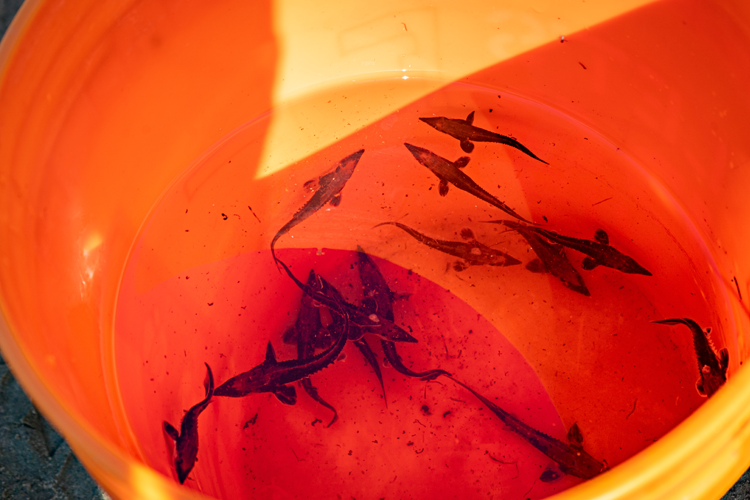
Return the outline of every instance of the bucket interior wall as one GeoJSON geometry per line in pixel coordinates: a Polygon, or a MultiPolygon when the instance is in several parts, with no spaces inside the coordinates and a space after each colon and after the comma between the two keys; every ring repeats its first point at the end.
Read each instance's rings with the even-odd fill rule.
{"type": "MultiPolygon", "coordinates": [[[[126,263],[144,221],[171,183],[234,130],[280,105],[342,85],[348,79],[380,81],[386,97],[362,94],[338,101],[336,113],[310,104],[304,117],[282,115],[260,128],[258,140],[243,150],[242,183],[233,187],[237,205],[253,205],[262,221],[283,221],[273,208],[287,186],[266,174],[305,160],[421,99],[427,100],[451,81],[517,94],[574,118],[617,146],[651,174],[690,217],[715,260],[724,287],[710,292],[730,298],[731,312],[716,320],[734,327],[731,376],[748,356],[746,309],[750,295],[750,219],[746,193],[750,185],[750,99],[746,90],[750,75],[750,15],[741,3],[711,3],[686,0],[645,4],[623,3],[605,12],[596,8],[562,9],[551,4],[534,9],[490,2],[469,12],[449,2],[402,6],[387,4],[366,14],[345,11],[323,15],[292,2],[112,2],[79,2],[36,2],[25,6],[26,23],[14,25],[19,45],[3,44],[2,53],[7,59],[0,88],[0,242],[0,304],[12,334],[2,338],[5,351],[13,343],[12,367],[42,381],[47,392],[30,395],[36,400],[52,399],[73,417],[74,423],[135,462],[145,460],[121,402],[113,363],[116,299],[126,263]],[[318,39],[321,53],[310,53],[303,41],[318,39]]],[[[276,227],[267,222],[249,238],[217,228],[214,218],[190,216],[191,233],[209,235],[222,245],[185,245],[179,253],[154,256],[144,278],[150,287],[184,270],[249,252],[267,249],[276,227]]],[[[560,387],[555,393],[563,406],[572,404],[580,394],[560,387]]],[[[541,355],[542,343],[533,341],[521,352],[530,359],[541,355]]],[[[212,183],[211,174],[195,183],[212,183]]],[[[59,426],[63,418],[47,415],[59,426]]],[[[175,237],[165,229],[162,239],[175,237]]]]}

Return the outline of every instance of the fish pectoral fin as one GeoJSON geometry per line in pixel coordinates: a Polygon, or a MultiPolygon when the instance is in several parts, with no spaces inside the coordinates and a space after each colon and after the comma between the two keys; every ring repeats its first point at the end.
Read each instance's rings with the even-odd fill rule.
{"type": "Polygon", "coordinates": [[[163,422],[163,427],[165,431],[169,437],[176,441],[179,439],[179,433],[171,424],[166,421],[163,422]]]}
{"type": "Polygon", "coordinates": [[[696,383],[696,388],[699,395],[703,397],[707,397],[707,394],[704,388],[702,378],[699,378],[696,383]]]}
{"type": "Polygon", "coordinates": [[[553,469],[546,469],[539,478],[540,481],[545,482],[552,482],[560,478],[562,475],[561,473],[553,469]]]}
{"type": "Polygon", "coordinates": [[[525,266],[527,270],[533,273],[544,273],[549,272],[545,264],[538,258],[536,258],[531,261],[525,266]]]}
{"type": "Polygon", "coordinates": [[[468,140],[464,139],[460,141],[460,146],[463,151],[467,153],[471,153],[472,152],[474,148],[474,144],[468,140]]]}
{"type": "Polygon", "coordinates": [[[209,365],[207,363],[203,363],[206,365],[207,371],[204,381],[205,398],[207,398],[213,395],[214,389],[214,381],[212,372],[209,365]]]}
{"type": "Polygon", "coordinates": [[[470,161],[470,157],[466,156],[464,156],[459,158],[454,162],[454,166],[460,169],[461,169],[467,166],[470,161]]]}
{"type": "Polygon", "coordinates": [[[729,356],[728,349],[725,348],[720,351],[719,356],[719,362],[720,368],[725,374],[727,369],[729,360],[729,356]]]}
{"type": "Polygon", "coordinates": [[[439,190],[438,188],[439,195],[445,197],[448,193],[449,189],[449,185],[447,181],[445,180],[441,180],[439,184],[439,190]]]}
{"type": "Polygon", "coordinates": [[[570,444],[575,448],[582,449],[583,437],[579,427],[576,421],[570,428],[567,434],[567,438],[570,444]]]}
{"type": "Polygon", "coordinates": [[[274,349],[271,342],[269,341],[267,345],[267,348],[264,363],[269,364],[277,364],[277,361],[274,349]]]}
{"type": "Polygon", "coordinates": [[[466,120],[465,120],[468,125],[472,125],[473,123],[475,112],[473,111],[467,116],[466,120]]]}
{"type": "Polygon", "coordinates": [[[339,194],[334,195],[331,200],[330,203],[331,206],[336,207],[341,203],[341,193],[337,193],[339,194]]]}
{"type": "Polygon", "coordinates": [[[582,261],[581,267],[585,270],[589,271],[594,269],[595,268],[600,265],[594,258],[590,257],[585,257],[582,261]]]}
{"type": "Polygon", "coordinates": [[[291,386],[282,385],[276,387],[271,391],[277,398],[280,402],[286,405],[295,405],[297,397],[295,388],[291,386]]]}
{"type": "Polygon", "coordinates": [[[607,232],[602,229],[597,229],[594,234],[594,239],[599,243],[604,245],[608,245],[609,243],[609,238],[607,232]]]}

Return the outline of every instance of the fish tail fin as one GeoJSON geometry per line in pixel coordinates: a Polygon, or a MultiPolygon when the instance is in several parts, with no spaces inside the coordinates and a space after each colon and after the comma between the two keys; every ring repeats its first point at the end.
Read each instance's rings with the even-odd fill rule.
{"type": "Polygon", "coordinates": [[[281,269],[279,265],[279,259],[276,257],[275,252],[274,244],[278,238],[278,234],[274,239],[271,244],[271,254],[278,272],[281,274],[281,269]]]}
{"type": "Polygon", "coordinates": [[[422,375],[419,380],[426,381],[431,381],[437,378],[442,375],[451,378],[452,374],[448,372],[441,369],[434,369],[436,370],[431,370],[420,375],[422,375]]]}
{"type": "Polygon", "coordinates": [[[385,225],[397,225],[398,223],[388,221],[377,224],[371,228],[373,229],[385,225]]]}
{"type": "Polygon", "coordinates": [[[310,377],[300,380],[300,384],[310,397],[323,406],[333,412],[333,416],[330,422],[327,427],[329,427],[338,420],[338,415],[336,409],[330,404],[326,401],[320,396],[316,387],[312,385],[310,377]]]}
{"type": "Polygon", "coordinates": [[[338,415],[334,408],[333,410],[334,414],[331,420],[327,426],[328,428],[332,426],[338,419],[338,415]]]}
{"type": "Polygon", "coordinates": [[[205,398],[204,402],[208,402],[212,398],[214,391],[214,380],[211,368],[206,362],[205,364],[207,369],[207,373],[204,380],[205,398]]]}

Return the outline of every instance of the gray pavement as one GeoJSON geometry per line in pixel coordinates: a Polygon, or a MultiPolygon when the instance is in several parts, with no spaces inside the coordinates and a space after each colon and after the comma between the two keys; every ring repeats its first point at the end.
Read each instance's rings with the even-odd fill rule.
{"type": "MultiPolygon", "coordinates": [[[[67,444],[40,414],[26,396],[0,356],[0,500],[100,500],[106,497],[73,454],[67,444]]],[[[24,0],[0,0],[0,38],[4,33],[24,0]]],[[[722,500],[750,500],[750,470],[748,470],[722,500]]]]}

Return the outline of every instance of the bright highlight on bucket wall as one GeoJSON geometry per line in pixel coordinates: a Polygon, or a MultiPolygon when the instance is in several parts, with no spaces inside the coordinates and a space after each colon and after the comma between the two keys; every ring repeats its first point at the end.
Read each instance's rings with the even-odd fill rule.
{"type": "MultiPolygon", "coordinates": [[[[49,2],[27,5],[3,45],[2,134],[2,308],[9,327],[0,338],[3,351],[22,383],[106,489],[116,497],[191,498],[195,489],[215,497],[348,494],[416,495],[437,482],[447,491],[534,497],[611,498],[718,498],[746,467],[744,368],[748,284],[746,179],[747,145],[748,16],[741,5],[668,2],[617,7],[489,6],[466,12],[454,5],[384,7],[361,13],[334,6],[306,11],[301,6],[138,2],[107,5],[49,2]],[[404,375],[389,361],[378,337],[364,335],[377,361],[368,363],[352,339],[328,367],[311,378],[321,397],[336,409],[340,419],[327,429],[331,412],[296,386],[296,405],[286,405],[268,392],[237,399],[216,396],[199,417],[198,461],[180,488],[165,420],[178,428],[185,411],[203,398],[207,362],[217,386],[262,362],[269,340],[279,361],[298,359],[298,346],[283,337],[300,310],[302,293],[274,264],[268,248],[275,235],[321,186],[314,182],[347,155],[365,149],[336,206],[327,205],[278,239],[276,253],[302,282],[312,268],[359,308],[370,308],[356,247],[366,250],[399,300],[393,301],[394,322],[419,341],[395,344],[404,364],[414,370],[441,369],[530,426],[574,450],[578,428],[587,454],[615,469],[587,482],[532,445],[471,392],[443,376],[430,381],[404,375]],[[454,183],[447,186],[405,143],[445,159],[489,194],[543,231],[603,243],[632,258],[653,276],[597,265],[570,245],[561,252],[580,278],[557,272],[522,231],[488,221],[518,220],[454,183]],[[713,353],[729,352],[728,383],[706,402],[695,388],[702,372],[689,327],[651,321],[687,317],[712,330],[713,353]],[[419,118],[466,119],[472,111],[471,125],[515,140],[546,164],[507,144],[474,142],[472,150],[419,118]],[[461,257],[432,247],[403,228],[468,250],[461,257]],[[484,251],[494,255],[494,266],[471,261],[484,251]]],[[[338,314],[330,304],[316,312],[334,341],[338,314]]]]}

